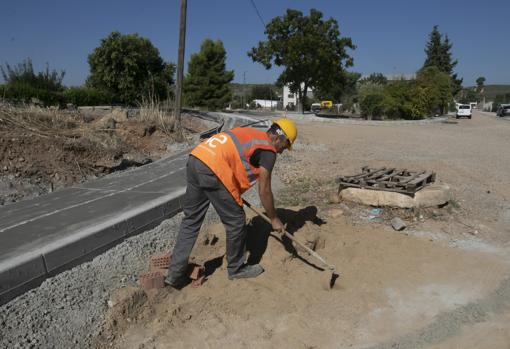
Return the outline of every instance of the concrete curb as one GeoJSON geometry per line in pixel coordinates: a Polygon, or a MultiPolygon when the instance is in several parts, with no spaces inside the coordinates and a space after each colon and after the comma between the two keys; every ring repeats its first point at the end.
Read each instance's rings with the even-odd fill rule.
{"type": "MultiPolygon", "coordinates": [[[[127,238],[153,228],[182,210],[181,201],[186,189],[185,166],[189,150],[180,153],[134,170],[101,178],[79,186],[67,188],[41,197],[6,206],[0,208],[0,305],[5,303],[31,289],[40,285],[45,279],[91,259],[121,242],[127,238]]],[[[253,122],[258,120],[247,117],[220,113],[208,113],[211,118],[219,123],[225,122],[223,130],[253,122]]]]}
{"type": "MultiPolygon", "coordinates": [[[[52,233],[58,236],[54,239],[34,238],[34,243],[23,241],[23,246],[18,246],[1,236],[0,241],[4,240],[7,247],[12,247],[0,262],[0,304],[3,304],[32,288],[36,287],[47,278],[89,260],[128,238],[156,226],[164,220],[173,216],[182,210],[181,201],[185,191],[185,168],[180,166],[172,175],[183,178],[176,181],[177,186],[172,188],[171,193],[152,195],[152,199],[129,208],[124,211],[122,207],[110,217],[98,214],[121,201],[128,201],[131,194],[124,191],[99,191],[104,195],[98,199],[90,200],[80,204],[73,205],[66,209],[56,209],[53,214],[43,214],[2,229],[1,233],[14,236],[23,235],[32,237],[38,234],[37,228],[52,227],[52,233]],[[52,226],[50,222],[65,222],[65,217],[83,217],[83,223],[78,222],[63,226],[56,224],[52,226]],[[99,215],[97,222],[92,219],[95,214],[99,215]],[[88,210],[88,215],[82,213],[88,210]]],[[[75,188],[68,188],[61,191],[60,194],[75,195],[75,188]]],[[[179,154],[175,157],[185,162],[186,155],[179,154]]],[[[30,200],[22,203],[31,205],[30,200]]]]}
{"type": "Polygon", "coordinates": [[[350,125],[373,126],[387,126],[402,125],[409,126],[426,125],[438,123],[442,123],[448,120],[446,116],[420,120],[384,120],[386,121],[378,120],[356,120],[345,118],[338,118],[318,117],[312,114],[307,114],[303,115],[299,114],[287,114],[287,118],[288,117],[296,121],[311,122],[333,123],[350,125]]]}

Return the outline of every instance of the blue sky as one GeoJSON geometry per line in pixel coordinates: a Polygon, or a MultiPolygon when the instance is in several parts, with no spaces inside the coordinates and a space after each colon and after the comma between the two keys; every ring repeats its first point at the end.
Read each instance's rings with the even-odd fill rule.
{"type": "MultiPolygon", "coordinates": [[[[266,24],[275,16],[283,15],[288,7],[308,13],[311,7],[322,11],[326,18],[332,17],[338,21],[342,36],[350,36],[358,48],[350,53],[354,58],[354,67],[349,69],[366,74],[381,72],[387,74],[410,74],[420,68],[424,60],[424,47],[432,27],[437,24],[441,33],[447,33],[454,45],[452,50],[453,56],[460,61],[455,70],[464,80],[464,85],[474,85],[477,76],[486,76],[486,84],[510,84],[510,0],[463,1],[459,0],[371,0],[346,1],[320,0],[253,0],[266,24]]],[[[111,31],[117,30],[123,33],[137,33],[151,40],[159,50],[164,60],[176,63],[177,59],[179,0],[103,0],[74,1],[70,0],[2,0],[0,11],[0,63],[16,64],[28,57],[32,58],[36,70],[42,70],[48,61],[50,68],[66,70],[64,85],[82,85],[89,72],[87,57],[111,31]]],[[[186,49],[186,64],[191,53],[197,52],[204,38],[221,39],[227,51],[227,68],[235,72],[235,82],[243,82],[243,72],[247,83],[269,83],[275,81],[281,70],[276,67],[268,71],[247,56],[247,51],[265,38],[263,26],[250,0],[188,0],[188,11],[186,49]]]]}

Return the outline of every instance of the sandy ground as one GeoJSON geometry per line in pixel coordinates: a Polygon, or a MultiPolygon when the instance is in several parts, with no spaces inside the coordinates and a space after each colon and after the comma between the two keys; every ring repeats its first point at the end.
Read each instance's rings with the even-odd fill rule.
{"type": "MultiPolygon", "coordinates": [[[[270,227],[256,217],[249,225],[249,262],[260,262],[267,271],[257,279],[228,281],[223,259],[224,247],[224,232],[222,226],[217,224],[207,228],[192,254],[198,262],[204,262],[209,274],[207,282],[198,289],[187,287],[180,291],[169,288],[137,298],[137,291],[121,290],[122,295],[110,312],[109,323],[113,325],[105,333],[109,344],[117,348],[219,348],[223,347],[272,348],[323,348],[370,347],[393,341],[403,334],[418,332],[413,340],[420,346],[445,340],[459,333],[456,308],[471,303],[483,307],[484,301],[489,304],[482,315],[478,308],[465,310],[464,316],[473,317],[481,331],[488,331],[480,323],[489,315],[495,315],[490,307],[510,299],[509,295],[498,297],[491,294],[510,273],[507,263],[487,253],[443,247],[426,239],[395,233],[387,229],[354,228],[343,218],[315,217],[315,207],[304,209],[279,210],[294,235],[303,241],[322,239],[326,247],[316,250],[337,267],[341,275],[332,290],[328,290],[329,273],[318,270],[313,259],[296,257],[288,243],[268,235],[270,227]],[[425,333],[420,336],[419,331],[432,323],[441,328],[441,333],[425,333]],[[204,244],[205,237],[212,234],[220,238],[214,246],[204,244]],[[126,301],[130,310],[126,314],[126,301]]],[[[505,343],[506,337],[502,331],[499,340],[505,343]]],[[[510,330],[508,323],[503,329],[510,330]]],[[[298,256],[307,256],[299,251],[298,256]]]]}

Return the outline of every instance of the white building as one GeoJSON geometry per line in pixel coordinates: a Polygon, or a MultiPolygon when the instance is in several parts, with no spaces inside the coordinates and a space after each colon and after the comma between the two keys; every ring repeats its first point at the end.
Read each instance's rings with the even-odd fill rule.
{"type": "Polygon", "coordinates": [[[276,109],[278,105],[278,101],[269,100],[259,99],[255,99],[251,102],[253,102],[257,108],[261,108],[276,109]]]}
{"type": "MultiPolygon", "coordinates": [[[[288,109],[292,109],[297,108],[298,104],[298,96],[296,93],[292,93],[288,85],[284,85],[283,90],[283,108],[288,109]]],[[[314,97],[312,92],[310,88],[308,88],[307,91],[306,95],[308,99],[312,99],[314,97]]],[[[304,84],[302,84],[301,87],[304,88],[304,84]]]]}

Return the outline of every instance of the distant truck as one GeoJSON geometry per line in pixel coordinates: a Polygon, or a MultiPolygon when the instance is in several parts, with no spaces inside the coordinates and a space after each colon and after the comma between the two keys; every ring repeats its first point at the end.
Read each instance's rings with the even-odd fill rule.
{"type": "Polygon", "coordinates": [[[472,109],[470,104],[458,104],[457,108],[456,117],[457,119],[461,117],[467,117],[467,118],[471,119],[472,115],[472,109]]]}
{"type": "Polygon", "coordinates": [[[326,101],[322,101],[320,102],[321,108],[322,109],[329,109],[333,107],[333,102],[328,100],[324,100],[326,101]]]}
{"type": "Polygon", "coordinates": [[[310,110],[314,113],[318,113],[322,111],[326,111],[332,109],[333,105],[333,102],[331,101],[322,101],[319,103],[312,103],[310,110]]]}

